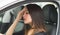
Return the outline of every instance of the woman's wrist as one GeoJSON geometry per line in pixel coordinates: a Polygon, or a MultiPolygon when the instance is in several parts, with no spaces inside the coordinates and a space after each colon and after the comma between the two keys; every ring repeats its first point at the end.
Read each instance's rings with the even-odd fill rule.
{"type": "Polygon", "coordinates": [[[14,21],[18,21],[17,22],[21,19],[17,19],[14,21]]]}

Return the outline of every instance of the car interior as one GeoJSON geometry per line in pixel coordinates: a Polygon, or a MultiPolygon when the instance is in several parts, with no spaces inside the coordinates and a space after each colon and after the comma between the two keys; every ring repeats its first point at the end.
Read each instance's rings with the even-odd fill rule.
{"type": "MultiPolygon", "coordinates": [[[[46,2],[41,3],[43,2],[38,3],[40,2],[37,3],[36,1],[35,4],[39,5],[42,9],[44,13],[44,18],[45,22],[44,20],[45,24],[45,27],[46,25],[48,35],[56,35],[57,26],[58,22],[57,24],[58,19],[58,15],[57,10],[58,6],[55,4],[51,4],[53,3],[46,4],[46,2]],[[45,4],[44,5],[44,3],[45,3],[45,4]]],[[[2,34],[6,33],[6,32],[11,25],[15,19],[17,15],[18,12],[23,9],[24,6],[28,4],[23,4],[22,6],[18,6],[7,11],[0,14],[0,18],[1,16],[0,21],[0,33],[4,33],[2,34]]],[[[22,33],[21,35],[23,35],[23,33],[23,31],[25,31],[23,29],[24,29],[24,23],[22,18],[21,21],[19,21],[17,26],[16,27],[14,31],[14,33],[18,32],[19,32],[22,30],[23,30],[22,32],[20,33],[22,33]]],[[[34,3],[33,2],[33,4],[34,4],[34,3]]],[[[14,35],[15,35],[16,34],[14,34],[14,35]]]]}

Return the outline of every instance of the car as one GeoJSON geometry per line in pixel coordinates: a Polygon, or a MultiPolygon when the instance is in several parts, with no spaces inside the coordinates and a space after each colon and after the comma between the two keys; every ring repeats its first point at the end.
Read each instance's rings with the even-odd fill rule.
{"type": "MultiPolygon", "coordinates": [[[[47,32],[49,35],[60,35],[59,32],[60,34],[60,32],[59,28],[60,30],[59,26],[60,28],[59,19],[60,21],[59,17],[60,13],[59,15],[60,11],[59,13],[60,3],[60,1],[54,0],[53,1],[51,0],[47,1],[49,0],[43,1],[45,0],[25,0],[21,1],[18,1],[17,3],[17,1],[13,3],[10,3],[8,6],[7,4],[2,7],[1,6],[0,13],[0,32],[4,34],[4,32],[5,34],[7,30],[11,25],[15,19],[17,15],[18,12],[23,9],[24,6],[30,4],[36,4],[40,6],[43,10],[45,18],[44,19],[46,20],[44,21],[47,28],[47,31],[49,32],[47,32]],[[52,9],[53,9],[53,10],[52,11],[52,9]]],[[[21,22],[20,20],[16,28],[15,29],[14,33],[21,31],[24,27],[23,19],[21,19],[21,22]]],[[[21,33],[23,33],[22,31],[21,33]]]]}

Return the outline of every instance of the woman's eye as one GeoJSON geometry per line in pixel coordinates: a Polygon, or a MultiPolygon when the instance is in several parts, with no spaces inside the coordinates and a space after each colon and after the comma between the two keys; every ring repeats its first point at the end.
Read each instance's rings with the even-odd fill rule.
{"type": "Polygon", "coordinates": [[[27,12],[26,10],[26,14],[29,14],[28,10],[27,12]]]}
{"type": "Polygon", "coordinates": [[[24,13],[29,14],[29,12],[27,11],[24,13]]]}
{"type": "Polygon", "coordinates": [[[26,14],[28,14],[27,12],[26,14]]]}

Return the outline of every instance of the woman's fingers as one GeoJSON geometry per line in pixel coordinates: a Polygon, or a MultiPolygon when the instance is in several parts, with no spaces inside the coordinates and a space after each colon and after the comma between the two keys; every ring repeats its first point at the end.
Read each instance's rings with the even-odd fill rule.
{"type": "Polygon", "coordinates": [[[20,11],[23,13],[25,13],[27,11],[27,7],[25,7],[20,11]]]}
{"type": "Polygon", "coordinates": [[[15,19],[20,20],[21,19],[24,13],[23,10],[19,12],[18,11],[17,18],[15,19]]]}
{"type": "Polygon", "coordinates": [[[24,13],[26,12],[27,8],[25,6],[20,12],[19,11],[16,19],[19,20],[22,18],[24,13]]]}
{"type": "Polygon", "coordinates": [[[27,9],[27,7],[24,7],[22,10],[24,13],[27,9]]]}

